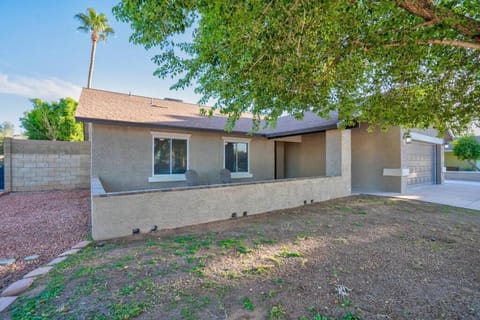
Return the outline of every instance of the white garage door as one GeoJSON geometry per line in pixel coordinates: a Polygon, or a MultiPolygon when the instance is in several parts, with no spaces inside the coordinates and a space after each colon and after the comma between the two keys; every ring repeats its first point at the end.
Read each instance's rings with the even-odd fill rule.
{"type": "Polygon", "coordinates": [[[411,186],[425,184],[434,184],[436,175],[436,148],[434,144],[422,143],[416,142],[407,145],[407,151],[408,167],[410,171],[407,181],[407,185],[411,186]]]}

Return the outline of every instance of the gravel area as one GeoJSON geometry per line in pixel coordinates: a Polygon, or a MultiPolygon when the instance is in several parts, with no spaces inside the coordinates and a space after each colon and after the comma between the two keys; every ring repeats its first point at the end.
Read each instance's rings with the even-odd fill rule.
{"type": "Polygon", "coordinates": [[[0,259],[15,258],[16,262],[7,266],[0,266],[0,291],[16,280],[21,279],[24,275],[38,266],[47,263],[52,259],[78,242],[87,238],[89,234],[90,199],[88,190],[75,190],[71,191],[58,191],[4,194],[0,196],[0,237],[1,241],[0,250],[0,259]],[[23,259],[33,255],[40,255],[37,259],[28,262],[23,259]]]}

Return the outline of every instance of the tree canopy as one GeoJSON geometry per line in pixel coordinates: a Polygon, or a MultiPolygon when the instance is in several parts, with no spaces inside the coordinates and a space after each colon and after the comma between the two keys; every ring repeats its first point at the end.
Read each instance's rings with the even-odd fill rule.
{"type": "Polygon", "coordinates": [[[453,153],[458,159],[467,161],[471,165],[474,170],[480,171],[480,167],[479,169],[474,162],[480,159],[480,144],[473,135],[464,136],[453,142],[453,153]]]}
{"type": "Polygon", "coordinates": [[[33,109],[24,113],[24,117],[20,119],[22,126],[25,130],[25,134],[29,139],[38,140],[78,141],[83,141],[83,125],[75,120],[74,115],[78,103],[71,98],[63,98],[56,102],[47,103],[39,99],[32,99],[33,109]]]}
{"type": "Polygon", "coordinates": [[[181,78],[172,88],[177,89],[196,84],[195,91],[202,95],[201,104],[214,98],[216,107],[235,120],[246,110],[272,124],[285,111],[300,118],[305,111],[312,111],[323,117],[328,117],[330,111],[336,110],[345,127],[360,121],[384,128],[395,125],[423,128],[433,126],[443,132],[448,129],[463,130],[472,120],[480,117],[480,0],[429,0],[361,1],[252,0],[240,1],[216,0],[179,0],[167,1],[145,0],[123,0],[112,10],[117,19],[130,23],[133,33],[129,40],[150,49],[156,47],[160,52],[152,58],[158,67],[154,74],[161,77],[173,76],[181,78]],[[177,36],[191,32],[192,36],[177,36]]]}

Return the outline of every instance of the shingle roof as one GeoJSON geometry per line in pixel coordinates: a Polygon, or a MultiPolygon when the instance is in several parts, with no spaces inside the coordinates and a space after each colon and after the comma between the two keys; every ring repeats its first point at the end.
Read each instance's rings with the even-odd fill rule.
{"type": "MultiPolygon", "coordinates": [[[[183,129],[217,131],[223,131],[227,123],[227,117],[217,113],[211,118],[200,115],[201,106],[173,100],[159,99],[92,89],[83,88],[76,113],[77,120],[87,122],[95,122],[125,125],[183,129]]],[[[297,120],[291,116],[285,116],[278,119],[276,129],[259,130],[256,134],[268,137],[277,137],[314,132],[335,128],[338,121],[336,114],[332,114],[332,120],[323,119],[312,113],[306,112],[303,120],[297,120]]],[[[245,134],[252,130],[252,115],[244,114],[237,122],[232,132],[245,134]]]]}

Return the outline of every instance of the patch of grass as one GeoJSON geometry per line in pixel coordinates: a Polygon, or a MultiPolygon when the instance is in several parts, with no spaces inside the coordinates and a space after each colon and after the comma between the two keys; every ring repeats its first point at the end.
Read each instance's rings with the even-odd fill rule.
{"type": "Polygon", "coordinates": [[[217,242],[220,247],[224,249],[229,250],[234,248],[238,252],[244,254],[254,252],[254,250],[249,248],[244,244],[242,240],[231,238],[227,238],[229,239],[224,239],[217,242]]]}
{"type": "Polygon", "coordinates": [[[272,244],[276,244],[278,241],[274,239],[268,239],[263,238],[259,239],[253,240],[253,243],[256,248],[261,247],[263,245],[272,244]]]}
{"type": "Polygon", "coordinates": [[[352,306],[352,304],[350,300],[346,299],[342,299],[340,303],[340,306],[345,308],[348,307],[352,306]]]}
{"type": "Polygon", "coordinates": [[[282,251],[276,254],[277,257],[287,258],[296,257],[303,257],[304,255],[302,253],[298,252],[288,251],[288,250],[284,248],[282,251]]]}
{"type": "Polygon", "coordinates": [[[70,277],[70,279],[74,279],[93,275],[97,272],[97,268],[92,266],[81,266],[74,271],[70,277]]]}
{"type": "Polygon", "coordinates": [[[114,303],[110,305],[110,309],[111,313],[109,319],[120,320],[124,320],[133,318],[138,316],[142,314],[147,308],[147,304],[144,302],[125,303],[114,303]]]}
{"type": "Polygon", "coordinates": [[[274,290],[270,290],[266,293],[263,293],[262,296],[262,300],[265,301],[265,300],[273,298],[277,296],[278,294],[278,292],[274,290]]]}
{"type": "Polygon", "coordinates": [[[286,313],[283,309],[283,306],[281,305],[276,305],[271,308],[269,314],[269,320],[280,319],[284,319],[286,313]]]}
{"type": "Polygon", "coordinates": [[[272,282],[273,284],[280,285],[284,283],[284,280],[280,278],[276,279],[273,279],[272,282]]]}
{"type": "Polygon", "coordinates": [[[182,301],[186,304],[181,309],[181,315],[182,319],[186,319],[191,320],[198,319],[197,311],[202,309],[208,306],[211,302],[211,297],[207,296],[203,297],[199,299],[190,293],[186,292],[179,291],[179,296],[183,297],[182,301]]]}
{"type": "Polygon", "coordinates": [[[242,304],[243,308],[249,311],[253,311],[255,308],[255,306],[249,297],[246,297],[242,299],[242,304]]]}
{"type": "Polygon", "coordinates": [[[335,205],[337,206],[333,206],[333,209],[340,210],[338,211],[348,212],[353,214],[362,215],[366,215],[367,213],[366,211],[362,210],[358,210],[354,208],[347,206],[335,205]]]}
{"type": "Polygon", "coordinates": [[[133,285],[129,284],[124,287],[120,289],[119,293],[121,294],[119,295],[127,296],[131,294],[131,293],[134,292],[134,288],[135,289],[133,285]]]}
{"type": "Polygon", "coordinates": [[[296,238],[299,240],[305,240],[310,237],[310,234],[307,232],[304,232],[297,234],[296,238]]]}
{"type": "Polygon", "coordinates": [[[267,259],[271,261],[277,265],[277,266],[281,264],[281,261],[275,257],[267,257],[267,259]]]}
{"type": "Polygon", "coordinates": [[[274,266],[272,265],[259,265],[261,266],[257,266],[247,269],[243,270],[242,273],[245,274],[262,275],[268,273],[268,271],[274,268],[274,266]]]}
{"type": "Polygon", "coordinates": [[[55,305],[45,308],[43,307],[48,304],[54,299],[64,290],[65,277],[57,271],[54,271],[51,275],[51,280],[44,291],[38,297],[21,297],[13,310],[13,319],[21,320],[36,319],[34,318],[43,319],[47,319],[51,318],[55,311],[55,305]],[[40,313],[43,318],[37,318],[40,313]]]}
{"type": "Polygon", "coordinates": [[[173,238],[173,244],[166,244],[162,245],[166,248],[173,248],[174,250],[173,254],[179,256],[190,255],[194,255],[199,249],[204,248],[209,249],[213,241],[212,235],[208,234],[208,235],[202,238],[192,235],[182,236],[178,236],[173,238]]]}
{"type": "MultiPolygon", "coordinates": [[[[329,318],[331,317],[324,316],[319,313],[316,313],[313,317],[303,316],[300,317],[299,320],[336,320],[333,318],[329,318]]],[[[348,312],[341,318],[336,319],[339,320],[361,320],[361,318],[359,316],[349,312],[348,312]]]]}
{"type": "Polygon", "coordinates": [[[224,277],[224,278],[229,280],[233,280],[241,278],[241,274],[240,274],[236,272],[224,272],[222,273],[222,277],[224,277]]]}

